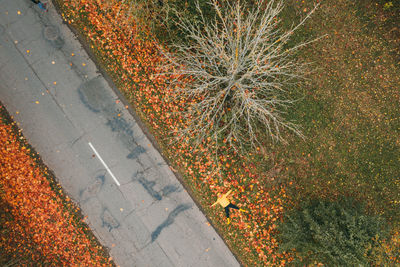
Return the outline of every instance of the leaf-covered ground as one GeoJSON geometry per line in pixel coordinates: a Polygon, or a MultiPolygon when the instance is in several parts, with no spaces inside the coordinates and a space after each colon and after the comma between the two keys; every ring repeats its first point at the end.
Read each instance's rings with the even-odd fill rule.
{"type": "Polygon", "coordinates": [[[97,241],[80,216],[79,209],[74,204],[63,192],[61,188],[56,182],[53,175],[41,161],[39,157],[26,141],[0,102],[0,249],[0,264],[6,266],[114,266],[105,249],[97,241]]]}
{"type": "MultiPolygon", "coordinates": [[[[189,143],[175,141],[177,129],[185,126],[185,120],[176,112],[187,108],[187,99],[175,98],[168,84],[171,77],[158,75],[158,66],[164,62],[152,38],[148,38],[145,25],[138,28],[130,11],[129,1],[58,0],[66,21],[76,27],[91,46],[100,63],[107,71],[150,129],[162,148],[164,153],[184,177],[184,182],[235,253],[244,265],[285,265],[294,256],[278,253],[277,246],[276,225],[285,210],[296,206],[305,198],[316,197],[333,199],[341,195],[350,195],[368,204],[371,213],[383,215],[393,227],[392,239],[381,245],[393,262],[399,263],[400,178],[400,122],[399,65],[393,52],[395,44],[387,26],[380,19],[386,17],[382,5],[367,1],[321,1],[321,5],[304,28],[294,36],[294,41],[323,36],[321,40],[314,43],[299,53],[298,59],[313,63],[314,72],[310,74],[303,88],[292,90],[293,97],[303,97],[287,116],[301,124],[307,139],[290,138],[289,144],[266,145],[245,156],[240,156],[228,148],[215,152],[212,145],[199,147],[192,152],[189,143]],[[250,212],[245,214],[233,213],[232,225],[226,226],[222,209],[209,209],[219,192],[225,192],[229,189],[234,189],[234,202],[250,212]]],[[[290,25],[293,20],[298,21],[311,7],[314,1],[289,0],[282,16],[283,25],[290,25]]]]}
{"type": "MultiPolygon", "coordinates": [[[[400,175],[400,77],[398,73],[400,66],[398,59],[390,52],[396,47],[388,43],[389,38],[385,38],[384,34],[388,31],[376,17],[383,8],[375,5],[373,1],[322,1],[321,6],[303,31],[298,34],[295,38],[307,38],[307,36],[325,36],[322,40],[314,43],[303,51],[299,56],[313,62],[315,69],[305,87],[305,98],[291,114],[303,127],[308,140],[304,142],[294,142],[284,151],[281,147],[277,148],[283,160],[295,161],[289,169],[301,182],[306,192],[317,196],[328,190],[327,195],[338,193],[356,194],[368,202],[373,209],[397,221],[400,219],[399,201],[400,197],[399,179],[400,175]]],[[[311,0],[296,6],[297,1],[292,1],[292,10],[287,10],[287,15],[293,17],[310,7],[311,0]]]]}

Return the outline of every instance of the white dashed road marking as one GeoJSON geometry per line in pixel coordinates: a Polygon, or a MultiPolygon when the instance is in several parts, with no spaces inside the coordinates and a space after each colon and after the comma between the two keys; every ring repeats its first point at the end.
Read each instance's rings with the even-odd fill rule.
{"type": "Polygon", "coordinates": [[[117,185],[120,186],[120,183],[119,182],[109,168],[98,153],[92,144],[90,142],[88,143],[91,148],[94,152],[100,161],[104,166],[111,176],[117,185]]]}

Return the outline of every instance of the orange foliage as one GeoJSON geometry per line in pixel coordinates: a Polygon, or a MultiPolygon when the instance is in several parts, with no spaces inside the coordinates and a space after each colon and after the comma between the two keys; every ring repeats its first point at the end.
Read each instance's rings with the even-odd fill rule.
{"type": "MultiPolygon", "coordinates": [[[[228,243],[234,243],[242,259],[249,265],[265,265],[282,266],[293,260],[292,255],[278,253],[278,245],[275,235],[277,222],[281,220],[284,207],[290,204],[285,186],[281,185],[268,191],[259,176],[252,156],[246,157],[240,156],[227,147],[221,149],[216,156],[212,141],[194,148],[185,140],[176,141],[178,129],[185,128],[186,118],[179,112],[187,109],[193,101],[174,94],[174,90],[169,86],[171,79],[178,78],[160,74],[160,67],[165,61],[149,33],[143,25],[138,29],[129,10],[129,1],[63,0],[64,19],[80,28],[93,45],[108,71],[118,83],[119,87],[138,110],[142,117],[151,127],[156,138],[164,147],[175,165],[184,175],[195,194],[201,196],[199,200],[206,209],[215,199],[218,193],[227,191],[227,187],[235,191],[233,199],[237,200],[238,205],[250,211],[241,215],[234,213],[232,223],[229,227],[219,227],[230,231],[224,233],[228,243]]],[[[221,210],[209,210],[217,224],[223,224],[221,210]]],[[[182,86],[189,81],[181,78],[182,86]]]]}
{"type": "MultiPolygon", "coordinates": [[[[177,77],[161,75],[159,66],[165,61],[152,38],[146,38],[149,34],[145,27],[137,28],[133,19],[129,14],[129,6],[120,1],[111,1],[98,2],[94,0],[64,0],[63,5],[66,12],[63,16],[66,21],[77,24],[95,47],[103,61],[107,63],[106,68],[118,82],[120,88],[141,113],[143,118],[153,129],[153,133],[158,140],[165,143],[165,138],[169,137],[166,145],[169,154],[174,155],[173,161],[180,170],[191,179],[189,183],[194,191],[205,197],[200,200],[206,207],[213,201],[218,193],[226,191],[226,187],[236,190],[234,198],[239,204],[250,211],[233,220],[230,231],[236,232],[233,240],[240,249],[239,253],[249,259],[254,258],[266,265],[282,265],[291,260],[291,256],[277,253],[277,240],[273,237],[276,227],[276,222],[280,220],[283,209],[282,205],[287,197],[285,187],[277,187],[273,195],[264,190],[254,166],[250,166],[251,159],[241,157],[227,148],[219,152],[220,156],[217,161],[211,140],[207,145],[202,144],[194,150],[185,140],[175,141],[177,129],[185,128],[186,119],[178,111],[186,110],[192,100],[174,96],[174,90],[168,86],[170,80],[177,77]],[[141,30],[140,39],[136,33],[141,30]],[[79,17],[83,21],[77,21],[79,17]]],[[[220,220],[222,212],[214,215],[214,220],[220,220]]],[[[188,81],[181,78],[182,86],[188,81]]],[[[233,213],[234,218],[240,216],[233,213]]]]}
{"type": "MultiPolygon", "coordinates": [[[[104,254],[104,250],[86,236],[87,227],[70,211],[78,208],[67,198],[63,199],[61,189],[57,192],[51,188],[51,184],[47,178],[47,169],[43,170],[37,162],[30,156],[31,150],[21,141],[22,137],[14,131],[12,125],[7,125],[0,120],[0,194],[2,207],[9,215],[8,221],[3,215],[2,221],[6,221],[3,226],[7,230],[1,232],[0,246],[6,253],[15,257],[29,258],[27,264],[38,263],[46,265],[73,266],[112,266],[111,262],[104,254]]],[[[0,105],[0,111],[4,108],[0,105]]]]}

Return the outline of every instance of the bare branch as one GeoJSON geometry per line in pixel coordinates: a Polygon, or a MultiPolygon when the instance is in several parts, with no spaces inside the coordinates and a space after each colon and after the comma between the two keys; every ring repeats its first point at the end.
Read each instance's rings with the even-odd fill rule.
{"type": "Polygon", "coordinates": [[[283,8],[283,0],[259,1],[252,10],[246,10],[238,0],[232,5],[226,0],[211,0],[209,4],[215,11],[216,15],[214,19],[206,19],[197,1],[200,23],[195,24],[176,12],[177,24],[190,40],[188,44],[174,43],[170,52],[161,48],[164,55],[168,61],[167,68],[166,74],[189,77],[191,82],[176,91],[187,98],[196,100],[192,107],[188,107],[186,114],[188,121],[188,127],[179,131],[182,136],[195,136],[194,140],[199,144],[210,136],[217,141],[225,139],[236,149],[249,146],[254,147],[258,145],[260,132],[264,132],[275,141],[285,141],[282,132],[283,128],[303,137],[298,125],[285,120],[285,111],[291,107],[296,100],[289,99],[287,92],[291,85],[299,84],[307,69],[307,64],[296,61],[293,56],[296,51],[318,39],[302,42],[288,49],[287,45],[292,35],[310,16],[314,11],[316,7],[300,22],[287,31],[283,31],[280,27],[279,15],[283,8]]]}

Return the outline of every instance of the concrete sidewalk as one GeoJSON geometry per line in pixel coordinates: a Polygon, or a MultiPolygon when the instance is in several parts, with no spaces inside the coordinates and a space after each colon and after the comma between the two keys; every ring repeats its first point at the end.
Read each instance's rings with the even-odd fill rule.
{"type": "Polygon", "coordinates": [[[89,225],[102,244],[110,248],[110,252],[117,265],[126,266],[239,266],[237,261],[171,171],[169,167],[99,72],[82,47],[49,2],[49,12],[43,12],[29,0],[0,0],[0,99],[18,123],[24,134],[46,163],[55,173],[61,184],[73,200],[80,205],[89,225]]]}

